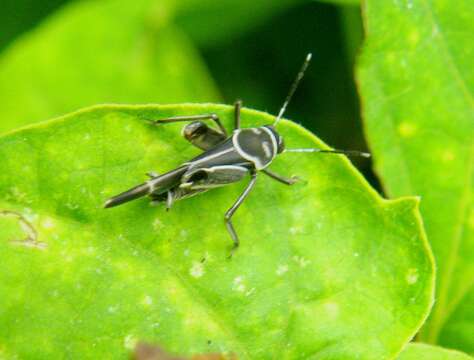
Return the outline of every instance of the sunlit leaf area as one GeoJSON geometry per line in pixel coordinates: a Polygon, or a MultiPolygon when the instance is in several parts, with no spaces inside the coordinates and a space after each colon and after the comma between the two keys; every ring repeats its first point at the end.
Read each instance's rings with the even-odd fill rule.
{"type": "Polygon", "coordinates": [[[472,1],[422,0],[280,0],[276,1],[222,0],[5,0],[0,16],[0,359],[211,359],[328,359],[470,360],[474,354],[474,46],[474,5],[472,1]]]}

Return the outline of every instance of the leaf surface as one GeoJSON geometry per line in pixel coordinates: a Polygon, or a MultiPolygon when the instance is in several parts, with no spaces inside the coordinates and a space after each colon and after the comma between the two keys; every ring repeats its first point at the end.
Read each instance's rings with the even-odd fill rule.
{"type": "Polygon", "coordinates": [[[397,359],[400,360],[420,360],[424,359],[428,360],[472,360],[472,358],[466,354],[461,352],[421,343],[410,343],[399,356],[397,359]]]}
{"type": "MultiPolygon", "coordinates": [[[[166,172],[200,153],[180,138],[180,124],[154,127],[142,119],[216,112],[230,130],[234,108],[228,106],[204,104],[173,106],[99,106],[1,136],[0,140],[0,210],[0,260],[5,271],[0,272],[0,348],[3,354],[25,358],[49,357],[98,358],[121,356],[133,349],[137,339],[162,344],[169,352],[183,354],[235,352],[239,359],[303,358],[317,355],[319,359],[350,358],[379,359],[393,357],[418,330],[431,308],[434,281],[432,260],[418,212],[418,199],[410,198],[387,201],[380,198],[342,155],[281,154],[270,168],[286,176],[297,175],[303,179],[290,188],[260,174],[255,188],[233,219],[242,244],[231,261],[227,259],[232,243],[223,223],[223,215],[246,186],[243,182],[180,201],[167,213],[162,205],[154,207],[144,198],[113,209],[102,209],[104,200],[145,180],[145,171],[166,172]]],[[[293,122],[283,121],[278,127],[288,147],[325,147],[320,140],[293,122]]],[[[264,113],[243,109],[242,120],[245,127],[272,123],[274,118],[264,113]]]]}
{"type": "Polygon", "coordinates": [[[437,262],[437,299],[432,315],[420,335],[420,340],[474,353],[474,203],[473,199],[474,177],[474,110],[473,101],[474,79],[473,57],[474,9],[472,1],[419,0],[384,2],[368,0],[365,7],[367,42],[359,64],[359,77],[367,136],[375,158],[375,165],[389,196],[420,195],[423,219],[437,262]]]}

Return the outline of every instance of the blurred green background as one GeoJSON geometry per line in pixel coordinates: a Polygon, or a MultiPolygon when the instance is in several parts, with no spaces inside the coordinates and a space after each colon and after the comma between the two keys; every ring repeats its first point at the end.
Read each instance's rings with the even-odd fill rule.
{"type": "MultiPolygon", "coordinates": [[[[362,130],[358,97],[353,74],[354,62],[362,41],[362,23],[359,6],[354,4],[336,4],[314,1],[297,1],[281,0],[272,4],[270,12],[263,3],[261,12],[254,19],[242,21],[248,24],[239,29],[239,13],[228,27],[234,27],[236,31],[229,31],[227,36],[215,36],[219,23],[219,11],[227,11],[232,8],[232,1],[223,1],[221,6],[208,5],[201,18],[195,14],[200,5],[189,6],[176,20],[176,25],[182,28],[197,49],[216,84],[222,103],[232,103],[237,99],[242,99],[245,106],[276,114],[307,52],[313,52],[313,61],[287,112],[287,117],[304,125],[331,146],[346,149],[367,149],[362,130]]],[[[72,1],[64,0],[45,0],[41,1],[25,0],[4,0],[0,20],[0,51],[5,51],[19,37],[40,25],[45,19],[72,1]]],[[[353,159],[355,163],[373,185],[380,191],[380,186],[371,169],[371,161],[364,159],[353,159]]]]}

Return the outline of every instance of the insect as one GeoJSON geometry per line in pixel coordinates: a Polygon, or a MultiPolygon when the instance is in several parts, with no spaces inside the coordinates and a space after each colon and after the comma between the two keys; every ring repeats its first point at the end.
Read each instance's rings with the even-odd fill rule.
{"type": "Polygon", "coordinates": [[[342,154],[369,157],[368,153],[356,151],[332,150],[326,150],[315,148],[285,149],[284,140],[276,129],[311,59],[311,54],[308,54],[296,78],[274,123],[259,127],[247,128],[241,128],[241,102],[237,101],[234,106],[234,131],[229,135],[216,114],[208,114],[173,117],[149,121],[156,125],[177,122],[191,122],[183,128],[182,134],[190,143],[204,151],[199,155],[168,172],[161,175],[148,172],[149,180],[106,201],[104,208],[113,207],[143,196],[149,195],[153,202],[166,202],[167,210],[171,208],[173,202],[205,192],[211,189],[231,184],[240,181],[249,176],[250,180],[244,190],[234,203],[227,211],[224,216],[225,224],[233,242],[230,258],[241,243],[232,223],[232,218],[235,212],[248,196],[255,184],[259,173],[263,173],[273,179],[287,185],[293,185],[298,179],[294,177],[288,178],[272,172],[268,168],[276,156],[285,152],[313,152],[342,154]],[[210,127],[203,121],[213,121],[218,129],[210,127]]]}

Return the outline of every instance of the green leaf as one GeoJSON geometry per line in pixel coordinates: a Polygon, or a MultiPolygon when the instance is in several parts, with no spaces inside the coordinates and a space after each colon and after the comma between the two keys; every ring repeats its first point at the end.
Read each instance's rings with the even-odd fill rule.
{"type": "Polygon", "coordinates": [[[360,6],[360,0],[314,0],[316,1],[338,5],[353,5],[360,6]]]}
{"type": "Polygon", "coordinates": [[[41,2],[34,0],[4,0],[2,3],[2,10],[0,13],[0,51],[8,44],[12,42],[18,35],[28,30],[29,30],[52,11],[69,0],[55,0],[41,1],[41,2]]]}
{"type": "MultiPolygon", "coordinates": [[[[317,355],[320,359],[349,358],[379,359],[393,357],[418,330],[431,308],[434,282],[432,260],[418,211],[418,200],[412,197],[390,201],[382,199],[341,155],[283,154],[270,167],[285,176],[298,175],[303,180],[290,188],[260,174],[255,188],[233,218],[242,244],[231,261],[227,259],[232,244],[222,217],[246,185],[242,182],[176,203],[169,213],[162,206],[152,207],[145,198],[108,210],[102,208],[105,199],[145,180],[145,171],[166,172],[200,153],[180,137],[180,123],[154,127],[142,119],[215,112],[230,129],[234,110],[229,106],[204,104],[173,106],[98,106],[0,137],[0,228],[0,261],[5,271],[0,272],[0,352],[22,358],[106,358],[122,356],[139,340],[157,343],[173,353],[235,352],[240,359],[304,358],[317,355]]],[[[322,142],[298,125],[285,120],[277,127],[289,147],[325,147],[322,142]]],[[[274,118],[264,113],[243,109],[243,126],[272,123],[274,118]]]]}
{"type": "Polygon", "coordinates": [[[170,25],[168,20],[173,14],[174,8],[166,3],[148,0],[124,1],[120,0],[73,2],[56,13],[37,29],[19,40],[5,52],[0,60],[0,96],[2,103],[0,110],[0,133],[23,125],[57,116],[82,107],[99,103],[144,103],[157,102],[208,101],[216,100],[218,96],[213,84],[198,54],[182,32],[170,25]]]}
{"type": "Polygon", "coordinates": [[[257,26],[266,20],[280,13],[292,6],[302,3],[304,0],[281,0],[277,1],[269,0],[261,0],[257,1],[249,0],[221,0],[217,1],[213,0],[180,0],[176,7],[175,20],[176,24],[190,36],[194,42],[205,47],[212,47],[222,42],[229,42],[237,36],[241,36],[247,31],[257,26]]]}
{"type": "Polygon", "coordinates": [[[430,345],[418,343],[410,343],[399,356],[398,360],[459,360],[472,360],[471,357],[464,353],[452,350],[430,345]]]}
{"type": "Polygon", "coordinates": [[[367,41],[360,63],[359,74],[367,136],[375,157],[375,165],[389,196],[422,195],[421,210],[429,239],[437,261],[437,300],[433,313],[420,336],[421,340],[474,353],[474,224],[474,203],[473,199],[474,177],[474,108],[473,104],[474,70],[472,66],[474,22],[474,8],[470,0],[452,2],[444,0],[412,0],[390,2],[366,1],[366,19],[367,41]]]}

